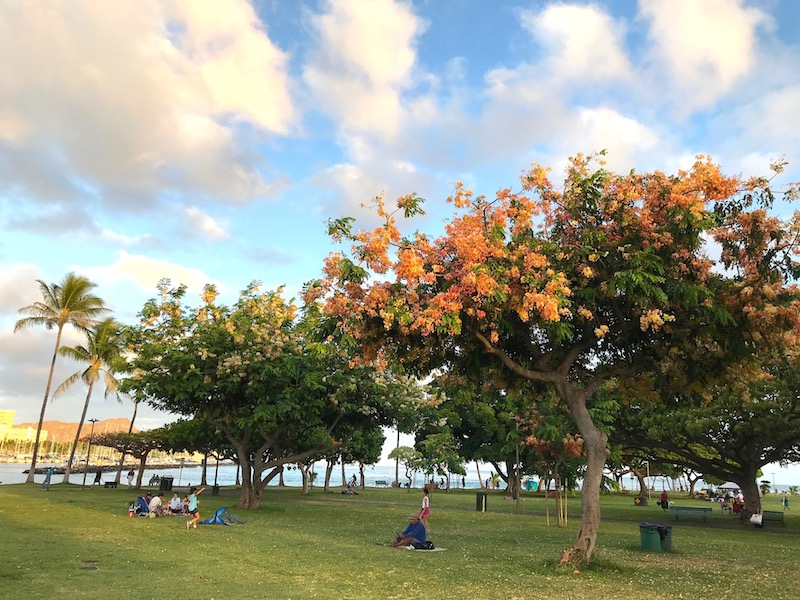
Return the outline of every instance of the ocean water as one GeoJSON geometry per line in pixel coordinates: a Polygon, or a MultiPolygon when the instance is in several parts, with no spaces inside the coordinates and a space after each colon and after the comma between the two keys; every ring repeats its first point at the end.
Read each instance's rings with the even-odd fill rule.
{"type": "MultiPolygon", "coordinates": [[[[145,468],[142,481],[146,486],[153,475],[173,477],[173,485],[178,486],[199,485],[201,478],[201,469],[198,465],[181,468],[145,468]]],[[[235,485],[237,466],[229,464],[220,464],[218,471],[213,460],[207,469],[207,481],[209,485],[217,484],[223,486],[235,485]]],[[[8,463],[0,463],[0,484],[24,483],[28,475],[22,472],[28,468],[30,464],[8,463]]],[[[393,482],[395,478],[395,465],[377,465],[365,468],[364,474],[366,486],[375,486],[377,481],[393,482]]],[[[284,485],[291,487],[302,487],[302,479],[300,471],[295,468],[287,468],[284,472],[284,485]]],[[[466,488],[480,488],[477,472],[468,470],[465,480],[466,488]]],[[[320,463],[315,466],[316,477],[315,486],[320,488],[324,483],[325,463],[320,463]]],[[[334,467],[330,482],[332,486],[342,486],[341,466],[334,467]]],[[[358,481],[359,476],[357,466],[345,466],[346,480],[355,474],[358,481]]],[[[411,482],[412,487],[421,487],[424,481],[422,473],[416,473],[411,482]]],[[[70,479],[73,484],[80,484],[82,480],[82,472],[73,472],[70,479]]],[[[113,481],[116,475],[116,471],[103,472],[102,481],[113,481]]],[[[459,475],[451,478],[451,487],[462,487],[462,480],[459,475]]],[[[86,485],[91,485],[96,475],[91,470],[86,477],[86,485]]],[[[53,484],[62,483],[63,475],[54,474],[51,480],[53,484]]],[[[408,482],[402,466],[400,472],[400,481],[403,485],[408,482]]],[[[45,474],[36,474],[34,478],[36,483],[44,482],[45,474]]],[[[122,486],[127,484],[126,469],[124,468],[121,479],[122,486]]],[[[51,466],[46,463],[37,463],[37,469],[51,466]]],[[[278,485],[278,476],[268,485],[278,485]]]]}
{"type": "MultiPolygon", "coordinates": [[[[179,468],[146,468],[142,480],[146,487],[152,476],[172,476],[174,486],[184,486],[199,485],[201,478],[201,468],[197,466],[179,468]]],[[[213,460],[207,470],[207,485],[217,484],[223,486],[235,485],[237,466],[229,464],[220,464],[218,471],[213,460]]],[[[0,463],[0,484],[25,483],[27,476],[23,471],[30,467],[29,463],[0,463]]],[[[368,467],[364,471],[366,487],[376,486],[376,481],[385,481],[391,484],[395,478],[395,466],[391,464],[368,467]]],[[[302,487],[301,472],[295,468],[287,468],[284,472],[284,484],[290,487],[302,487]]],[[[479,489],[480,485],[474,463],[469,463],[464,485],[466,489],[479,489]]],[[[315,465],[316,478],[315,487],[321,487],[324,483],[325,463],[315,465]]],[[[341,467],[337,465],[331,477],[331,487],[342,486],[341,467]]],[[[424,482],[424,475],[419,472],[412,476],[411,487],[420,488],[424,482]]],[[[656,478],[651,482],[652,492],[660,492],[663,488],[664,482],[662,478],[656,478]]],[[[354,474],[359,478],[357,466],[345,466],[346,480],[354,474]]],[[[451,487],[462,488],[461,476],[454,476],[451,480],[451,487]]],[[[117,471],[103,472],[103,481],[113,481],[117,471]]],[[[75,472],[71,478],[72,484],[80,484],[82,480],[82,472],[75,472]]],[[[401,465],[399,476],[401,485],[405,485],[408,481],[401,465]]],[[[54,474],[50,482],[54,484],[63,482],[63,475],[54,474]]],[[[778,483],[777,493],[788,493],[789,486],[778,483]]],[[[482,466],[480,473],[484,480],[491,473],[490,469],[482,466]]],[[[87,485],[91,485],[94,480],[94,472],[88,472],[86,479],[87,485]]],[[[44,482],[44,474],[36,474],[35,483],[44,482]]],[[[121,485],[127,485],[126,470],[122,472],[121,485]]],[[[274,486],[279,485],[277,476],[269,485],[274,486]]],[[[707,486],[701,482],[696,485],[697,490],[707,486]]],[[[50,466],[46,463],[40,463],[36,466],[40,468],[50,466]]],[[[626,478],[625,485],[630,487],[630,483],[626,478]]],[[[506,486],[501,481],[501,490],[506,486]]]]}

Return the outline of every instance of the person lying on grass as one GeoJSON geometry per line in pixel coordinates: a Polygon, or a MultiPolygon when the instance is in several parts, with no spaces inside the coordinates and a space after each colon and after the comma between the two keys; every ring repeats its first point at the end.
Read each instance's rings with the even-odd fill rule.
{"type": "Polygon", "coordinates": [[[410,522],[408,526],[402,533],[398,532],[396,539],[393,543],[388,544],[389,547],[405,547],[417,542],[421,543],[426,541],[426,530],[424,526],[417,515],[413,515],[408,518],[410,522]]]}

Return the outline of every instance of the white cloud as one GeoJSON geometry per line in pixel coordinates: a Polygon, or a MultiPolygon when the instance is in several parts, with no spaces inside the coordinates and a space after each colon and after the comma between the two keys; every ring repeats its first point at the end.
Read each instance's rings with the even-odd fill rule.
{"type": "Polygon", "coordinates": [[[769,17],[759,9],[746,7],[741,0],[671,0],[667,2],[656,0],[639,0],[640,14],[649,21],[649,33],[652,43],[652,59],[667,75],[669,82],[667,87],[674,91],[673,101],[685,111],[710,107],[721,97],[728,93],[753,68],[757,43],[757,28],[771,23],[769,17]]]}
{"type": "Polygon", "coordinates": [[[223,239],[228,237],[228,232],[224,229],[209,215],[195,207],[189,207],[184,210],[189,226],[192,230],[198,231],[203,235],[212,239],[223,239]]]}
{"type": "Polygon", "coordinates": [[[155,237],[150,234],[144,234],[137,236],[130,236],[113,231],[109,229],[103,228],[101,232],[102,237],[107,240],[116,244],[120,244],[128,246],[135,245],[150,241],[155,241],[155,237]]]}
{"type": "Polygon", "coordinates": [[[185,284],[190,290],[199,292],[206,283],[217,283],[199,269],[195,269],[171,262],[153,259],[145,256],[133,255],[123,251],[119,253],[116,261],[106,266],[85,268],[81,270],[83,274],[100,285],[109,287],[121,283],[135,283],[140,289],[145,290],[149,293],[154,291],[159,280],[166,278],[170,279],[174,285],[185,284]]]}
{"type": "Polygon", "coordinates": [[[550,76],[560,79],[587,81],[609,80],[628,77],[631,73],[631,67],[623,48],[624,28],[610,16],[594,5],[552,4],[539,12],[521,11],[521,23],[544,48],[547,54],[545,61],[550,76]]]}
{"type": "MultiPolygon", "coordinates": [[[[633,168],[643,170],[649,155],[656,149],[663,152],[664,148],[660,144],[659,135],[653,130],[634,119],[609,108],[584,108],[577,111],[577,116],[570,131],[560,139],[560,147],[565,154],[573,154],[578,151],[593,152],[607,150],[606,162],[612,170],[624,171],[633,168]]],[[[652,155],[649,162],[654,162],[652,155]]]]}
{"type": "Polygon", "coordinates": [[[38,286],[35,280],[44,278],[35,266],[26,264],[4,265],[0,273],[0,315],[14,314],[14,322],[17,318],[16,311],[20,308],[31,304],[39,299],[38,286]]]}
{"type": "Polygon", "coordinates": [[[340,0],[335,2],[328,0],[325,13],[311,17],[311,21],[318,36],[318,44],[303,72],[304,79],[312,92],[320,109],[339,120],[341,128],[347,131],[371,132],[388,137],[395,135],[400,129],[403,120],[402,93],[413,84],[416,55],[415,43],[417,38],[425,30],[422,21],[412,13],[411,8],[407,3],[390,0],[375,0],[368,2],[357,0],[340,0]]]}
{"type": "Polygon", "coordinates": [[[748,133],[748,140],[751,144],[765,140],[778,147],[785,147],[784,151],[799,150],[798,143],[800,135],[800,86],[796,84],[764,93],[752,102],[737,108],[735,115],[735,121],[739,127],[748,133]]]}
{"type": "Polygon", "coordinates": [[[286,134],[298,119],[290,98],[286,56],[269,40],[250,4],[242,0],[214,3],[179,0],[155,3],[75,1],[55,0],[42,5],[3,4],[0,10],[0,54],[15,57],[0,64],[0,81],[4,90],[0,106],[0,140],[7,142],[0,153],[10,164],[4,184],[32,195],[41,194],[38,180],[50,182],[49,196],[79,196],[86,186],[109,192],[100,196],[109,201],[127,194],[152,195],[164,187],[224,198],[245,198],[261,194],[266,189],[253,158],[240,156],[234,144],[236,122],[245,122],[267,133],[286,134]]]}

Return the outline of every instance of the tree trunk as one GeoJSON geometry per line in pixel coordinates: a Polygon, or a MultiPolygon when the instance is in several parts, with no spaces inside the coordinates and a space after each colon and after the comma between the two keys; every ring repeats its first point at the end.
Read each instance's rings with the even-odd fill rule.
{"type": "Polygon", "coordinates": [[[201,479],[200,486],[207,486],[207,482],[208,452],[203,457],[201,464],[201,479]]]}
{"type": "Polygon", "coordinates": [[[56,342],[52,359],[46,388],[38,422],[36,436],[33,449],[31,466],[28,475],[26,479],[26,483],[34,483],[34,478],[39,449],[41,432],[43,425],[47,405],[53,378],[55,365],[64,325],[60,325],[58,329],[56,342]]]}
{"type": "Polygon", "coordinates": [[[148,453],[145,453],[139,457],[140,462],[136,483],[137,490],[141,488],[144,470],[145,470],[148,453]]]}
{"type": "MultiPolygon", "coordinates": [[[[545,483],[544,488],[545,509],[546,515],[546,524],[549,528],[550,524],[550,515],[548,499],[548,493],[550,485],[550,480],[549,475],[544,478],[545,483]]],[[[540,490],[541,488],[541,481],[540,483],[540,490]]]]}
{"type": "Polygon", "coordinates": [[[648,488],[647,483],[644,476],[637,470],[633,471],[638,481],[639,485],[639,495],[646,495],[648,488]]]}
{"type": "Polygon", "coordinates": [[[342,481],[341,486],[344,487],[347,485],[346,473],[345,468],[345,463],[343,458],[342,457],[341,464],[341,479],[342,481]]]}
{"type": "Polygon", "coordinates": [[[310,465],[304,465],[298,462],[298,467],[301,471],[302,479],[302,493],[305,495],[309,494],[310,488],[310,465]]]}
{"type": "MultiPolygon", "coordinates": [[[[122,450],[115,480],[117,486],[120,482],[121,478],[121,474],[125,464],[126,452],[122,450]]],[[[134,410],[132,418],[129,425],[128,434],[132,433],[133,428],[135,419],[137,415],[138,409],[138,401],[134,401],[134,410]]]]}
{"type": "Polygon", "coordinates": [[[761,496],[760,498],[758,483],[754,472],[751,476],[745,476],[735,482],[740,485],[745,501],[745,509],[751,513],[758,513],[761,509],[761,496]]]}
{"type": "Polygon", "coordinates": [[[74,458],[78,443],[82,427],[84,423],[92,393],[94,383],[93,381],[89,383],[87,394],[80,419],[69,457],[65,470],[63,481],[65,483],[70,483],[71,467],[74,458]]]}
{"type": "Polygon", "coordinates": [[[478,462],[476,460],[476,468],[479,485],[481,489],[485,489],[485,486],[483,480],[481,476],[478,462]]]}
{"type": "Polygon", "coordinates": [[[336,459],[327,459],[326,464],[325,476],[324,481],[324,492],[328,493],[330,485],[330,480],[332,476],[332,473],[336,463],[336,459]]]}
{"type": "Polygon", "coordinates": [[[574,544],[562,552],[560,563],[583,567],[589,563],[596,547],[601,515],[600,506],[600,493],[604,467],[608,454],[607,437],[596,428],[586,407],[586,393],[575,390],[566,383],[558,386],[560,395],[567,404],[584,441],[584,452],[586,456],[587,468],[583,480],[581,505],[582,509],[581,524],[574,544]]]}
{"type": "Polygon", "coordinates": [[[364,470],[365,466],[363,463],[359,463],[358,468],[359,466],[360,484],[360,488],[364,489],[365,487],[365,479],[364,470]]]}
{"type": "Polygon", "coordinates": [[[240,508],[246,509],[257,508],[260,504],[260,491],[253,480],[253,470],[247,458],[247,454],[243,450],[243,448],[235,447],[239,460],[239,464],[241,468],[241,477],[240,508]]]}

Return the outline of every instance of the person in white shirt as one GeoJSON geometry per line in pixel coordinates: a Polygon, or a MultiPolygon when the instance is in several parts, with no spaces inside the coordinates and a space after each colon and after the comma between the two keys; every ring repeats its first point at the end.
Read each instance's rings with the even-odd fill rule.
{"type": "Polygon", "coordinates": [[[163,512],[163,493],[160,493],[151,499],[148,506],[150,511],[158,516],[161,516],[163,512]]]}
{"type": "Polygon", "coordinates": [[[178,493],[174,491],[174,494],[169,503],[168,508],[170,514],[184,514],[184,504],[178,493]]]}

